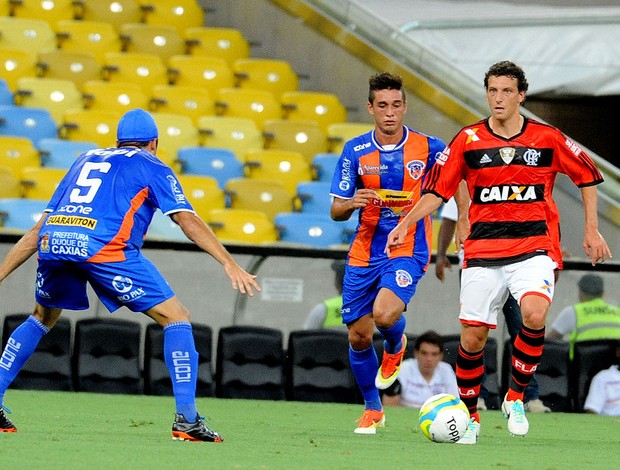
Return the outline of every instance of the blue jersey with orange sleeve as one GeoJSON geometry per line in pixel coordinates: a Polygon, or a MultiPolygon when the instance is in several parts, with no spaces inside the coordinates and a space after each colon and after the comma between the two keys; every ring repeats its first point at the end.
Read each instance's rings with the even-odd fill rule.
{"type": "Polygon", "coordinates": [[[349,252],[349,264],[353,266],[372,266],[381,262],[388,258],[415,256],[429,261],[431,249],[431,218],[426,217],[410,228],[406,243],[386,255],[384,251],[388,234],[418,201],[421,196],[422,183],[435,162],[436,157],[446,146],[440,138],[427,135],[405,127],[403,138],[393,149],[385,149],[376,141],[374,130],[359,136],[347,142],[337,164],[332,182],[330,195],[345,199],[353,199],[356,189],[367,188],[374,189],[381,198],[360,210],[357,230],[349,252]]]}
{"type": "Polygon", "coordinates": [[[117,262],[136,256],[143,244],[143,240],[154,213],[158,208],[167,215],[180,211],[193,211],[192,207],[183,194],[182,189],[172,169],[148,152],[137,148],[109,148],[87,151],[79,157],[58,186],[46,209],[49,214],[39,233],[39,259],[99,262],[117,262]]]}

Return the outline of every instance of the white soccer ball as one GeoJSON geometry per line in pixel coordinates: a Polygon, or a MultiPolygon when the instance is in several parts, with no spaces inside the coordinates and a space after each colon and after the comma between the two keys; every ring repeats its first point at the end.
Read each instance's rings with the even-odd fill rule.
{"type": "Polygon", "coordinates": [[[469,411],[463,402],[456,396],[449,394],[443,393],[432,396],[422,405],[419,415],[419,423],[421,431],[429,440],[439,443],[455,443],[463,436],[467,428],[470,418],[469,411]]]}

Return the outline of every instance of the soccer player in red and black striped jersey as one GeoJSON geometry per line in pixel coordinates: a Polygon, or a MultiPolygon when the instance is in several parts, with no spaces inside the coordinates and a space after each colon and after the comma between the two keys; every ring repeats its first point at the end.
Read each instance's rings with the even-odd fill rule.
{"type": "Polygon", "coordinates": [[[496,327],[498,314],[510,293],[519,301],[523,317],[523,326],[514,343],[510,387],[501,407],[511,434],[524,436],[530,428],[523,407],[523,393],[542,356],[546,318],[554,293],[554,270],[561,266],[561,252],[559,244],[559,213],[551,195],[557,173],[565,173],[581,191],[585,216],[584,250],[593,264],[611,257],[610,249],[598,230],[596,186],[604,181],[591,157],[574,142],[556,128],[524,117],[520,112],[528,86],[524,71],[512,62],[503,61],[493,65],[485,75],[484,84],[492,116],[461,129],[444,151],[426,179],[421,200],[388,236],[386,253],[396,249],[404,243],[408,227],[438,208],[441,203],[456,194],[460,209],[467,210],[466,198],[471,200],[469,211],[469,232],[464,242],[464,256],[460,300],[461,341],[457,363],[457,380],[461,397],[470,410],[472,420],[466,434],[459,442],[475,444],[480,431],[480,423],[476,405],[483,374],[483,352],[489,329],[496,327]],[[459,185],[464,179],[470,198],[460,196],[459,185]]]}

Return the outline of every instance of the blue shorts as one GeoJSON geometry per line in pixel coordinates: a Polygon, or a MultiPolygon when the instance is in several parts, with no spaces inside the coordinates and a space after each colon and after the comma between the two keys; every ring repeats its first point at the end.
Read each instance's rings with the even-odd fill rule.
{"type": "Polygon", "coordinates": [[[174,296],[174,291],[152,263],[141,254],[137,257],[120,262],[102,263],[76,262],[56,260],[39,260],[35,291],[35,300],[44,307],[77,310],[86,310],[89,306],[86,284],[89,283],[101,301],[109,311],[113,312],[124,306],[135,312],[143,312],[174,296]]]}
{"type": "Polygon", "coordinates": [[[425,273],[427,262],[423,263],[411,257],[398,257],[400,258],[388,259],[379,265],[371,267],[359,267],[347,265],[343,285],[343,302],[342,313],[343,323],[348,324],[373,311],[373,305],[380,289],[385,288],[390,290],[403,301],[406,306],[414,295],[419,281],[425,273]]]}

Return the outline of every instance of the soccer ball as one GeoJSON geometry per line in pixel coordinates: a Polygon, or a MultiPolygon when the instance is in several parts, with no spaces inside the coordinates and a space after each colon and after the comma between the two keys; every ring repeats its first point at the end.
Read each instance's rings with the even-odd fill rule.
{"type": "Polygon", "coordinates": [[[422,432],[429,440],[439,443],[455,443],[463,436],[467,428],[470,418],[469,411],[463,402],[456,396],[449,394],[443,393],[431,396],[422,406],[419,413],[419,425],[422,432]]]}

